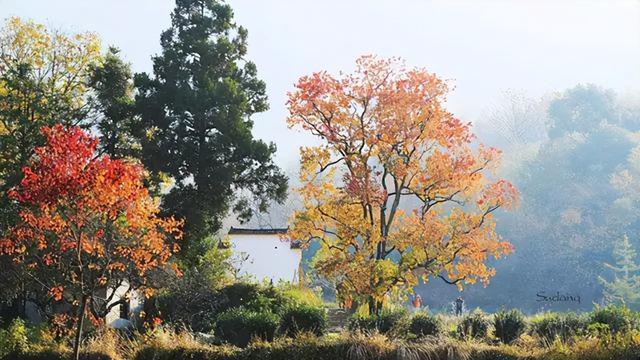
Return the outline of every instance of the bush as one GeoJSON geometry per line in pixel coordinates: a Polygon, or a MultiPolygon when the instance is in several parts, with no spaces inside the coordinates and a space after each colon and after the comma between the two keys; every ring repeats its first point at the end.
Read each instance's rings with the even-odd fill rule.
{"type": "Polygon", "coordinates": [[[637,322],[636,320],[636,316],[631,310],[624,306],[609,305],[605,307],[597,307],[591,312],[589,322],[591,324],[596,324],[596,323],[608,325],[609,329],[612,333],[626,332],[636,327],[637,322]]]}
{"type": "Polygon", "coordinates": [[[586,319],[584,317],[574,313],[547,313],[534,318],[531,324],[531,330],[532,334],[537,335],[545,344],[549,345],[557,338],[564,342],[568,341],[572,337],[584,333],[586,329],[587,323],[586,319]]]}
{"type": "Polygon", "coordinates": [[[267,312],[257,312],[248,310],[241,308],[234,308],[223,313],[218,316],[215,326],[215,334],[221,339],[237,346],[244,347],[254,338],[258,338],[267,341],[273,341],[274,336],[279,324],[279,317],[273,313],[267,312]]]}
{"type": "Polygon", "coordinates": [[[424,312],[426,313],[418,313],[413,316],[410,323],[409,327],[409,331],[413,334],[419,337],[428,336],[436,336],[441,332],[442,328],[442,321],[437,316],[424,312]]]}
{"type": "Polygon", "coordinates": [[[348,326],[348,330],[372,331],[376,330],[381,333],[385,334],[391,331],[407,314],[405,309],[398,309],[394,310],[384,310],[378,315],[372,315],[364,316],[356,315],[350,318],[348,326]]]}
{"type": "Polygon", "coordinates": [[[519,338],[526,330],[526,324],[523,313],[516,309],[514,309],[509,311],[501,310],[494,314],[493,323],[496,337],[503,343],[509,344],[519,338]]]}
{"type": "Polygon", "coordinates": [[[482,311],[477,310],[464,316],[458,325],[457,330],[460,337],[465,339],[472,338],[483,338],[487,336],[488,331],[490,323],[486,315],[482,311]]]}
{"type": "Polygon", "coordinates": [[[311,332],[318,336],[323,335],[326,330],[327,324],[327,318],[324,309],[310,306],[297,306],[299,307],[290,308],[283,314],[280,325],[280,331],[285,335],[290,336],[294,336],[301,332],[311,332]]]}
{"type": "Polygon", "coordinates": [[[183,325],[198,332],[209,332],[214,328],[217,315],[228,310],[241,307],[254,312],[268,312],[280,315],[287,309],[295,305],[316,304],[323,304],[318,296],[310,290],[299,289],[289,285],[275,286],[245,282],[240,282],[229,285],[217,290],[199,284],[203,281],[198,275],[191,274],[191,279],[180,279],[180,284],[172,286],[169,290],[160,294],[151,301],[145,302],[145,314],[152,317],[159,316],[169,324],[179,327],[183,325]]]}
{"type": "Polygon", "coordinates": [[[12,352],[16,353],[25,352],[28,350],[28,331],[25,322],[19,318],[15,318],[10,324],[7,330],[0,332],[0,356],[12,352]]]}
{"type": "Polygon", "coordinates": [[[323,307],[324,304],[322,300],[321,295],[317,292],[309,288],[297,286],[289,283],[284,283],[286,284],[278,285],[278,288],[282,293],[287,300],[287,302],[291,302],[295,306],[304,306],[302,305],[310,306],[318,308],[323,307]]]}
{"type": "MultiPolygon", "coordinates": [[[[11,353],[0,359],[3,360],[70,360],[74,359],[72,353],[68,352],[62,352],[51,350],[45,350],[47,351],[33,352],[27,352],[23,353],[21,352],[11,353]]],[[[105,354],[100,353],[88,352],[84,352],[80,354],[80,360],[114,360],[113,358],[105,354]]]]}
{"type": "Polygon", "coordinates": [[[225,311],[233,308],[242,307],[249,310],[257,312],[270,312],[276,314],[281,314],[288,308],[294,305],[294,301],[286,296],[282,289],[271,285],[238,282],[225,287],[220,290],[221,303],[220,310],[225,311]]]}

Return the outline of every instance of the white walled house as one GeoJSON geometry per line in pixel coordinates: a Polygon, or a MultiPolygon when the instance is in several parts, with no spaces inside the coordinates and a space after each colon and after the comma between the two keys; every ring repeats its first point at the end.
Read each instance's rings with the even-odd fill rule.
{"type": "Polygon", "coordinates": [[[125,298],[124,297],[128,288],[127,283],[115,289],[116,294],[114,296],[110,304],[118,301],[124,299],[125,303],[114,306],[106,316],[105,321],[106,325],[113,328],[131,328],[136,325],[144,303],[144,297],[139,291],[130,291],[129,295],[125,298]]]}
{"type": "Polygon", "coordinates": [[[274,283],[281,281],[296,283],[299,281],[302,256],[302,251],[298,242],[288,242],[281,240],[281,236],[287,233],[288,228],[264,229],[231,228],[228,233],[229,245],[232,249],[235,257],[239,259],[238,264],[238,275],[253,277],[256,281],[268,280],[274,283]]]}

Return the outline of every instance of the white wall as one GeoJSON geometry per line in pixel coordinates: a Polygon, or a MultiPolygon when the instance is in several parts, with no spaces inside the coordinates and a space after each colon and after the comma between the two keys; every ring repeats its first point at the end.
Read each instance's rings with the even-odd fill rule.
{"type": "Polygon", "coordinates": [[[230,234],[229,237],[232,248],[236,257],[240,257],[242,261],[239,262],[239,276],[249,275],[259,281],[264,279],[271,280],[275,283],[281,281],[298,282],[298,271],[302,256],[301,249],[291,249],[289,243],[281,241],[278,234],[230,234]]]}
{"type": "MultiPolygon", "coordinates": [[[[129,295],[129,318],[128,320],[120,318],[120,305],[114,306],[105,318],[106,325],[115,328],[127,328],[133,326],[136,322],[141,310],[142,310],[144,299],[141,293],[132,290],[129,295]]],[[[128,285],[125,284],[116,289],[116,294],[111,303],[115,302],[121,299],[128,289],[128,285]]],[[[107,291],[111,294],[111,288],[107,291]]]]}

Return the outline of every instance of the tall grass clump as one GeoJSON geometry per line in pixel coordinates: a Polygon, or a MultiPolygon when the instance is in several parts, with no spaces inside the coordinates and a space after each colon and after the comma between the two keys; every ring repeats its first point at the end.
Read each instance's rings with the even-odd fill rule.
{"type": "Polygon", "coordinates": [[[484,338],[487,336],[490,324],[490,321],[485,313],[478,309],[470,313],[465,315],[461,320],[457,327],[457,332],[460,337],[464,339],[469,339],[476,338],[474,339],[484,338]]]}
{"type": "Polygon", "coordinates": [[[607,325],[609,329],[612,333],[627,332],[637,327],[638,322],[637,317],[638,315],[625,306],[609,305],[604,307],[596,307],[589,315],[589,320],[590,324],[602,324],[607,325]]]}
{"type": "Polygon", "coordinates": [[[504,344],[510,344],[521,336],[526,330],[526,323],[524,315],[522,312],[516,309],[509,310],[509,311],[503,309],[494,314],[493,318],[494,332],[495,336],[504,344]]]}
{"type": "Polygon", "coordinates": [[[534,317],[531,322],[531,333],[536,336],[546,345],[551,345],[557,339],[562,342],[566,342],[576,335],[580,335],[585,333],[588,321],[585,316],[574,313],[553,313],[549,312],[534,317]]]}
{"type": "Polygon", "coordinates": [[[234,308],[219,315],[215,324],[215,335],[221,339],[231,344],[241,347],[246,347],[251,340],[255,338],[261,339],[267,341],[273,341],[276,332],[280,321],[279,317],[273,313],[252,311],[241,308],[234,308]]]}
{"type": "Polygon", "coordinates": [[[409,325],[409,329],[410,333],[418,337],[433,336],[439,335],[442,331],[443,324],[441,319],[435,315],[425,312],[419,312],[412,317],[409,325]]]}
{"type": "Polygon", "coordinates": [[[296,337],[299,333],[306,332],[312,333],[317,336],[321,336],[325,333],[327,326],[327,317],[324,309],[306,305],[289,308],[289,309],[284,312],[280,324],[280,332],[284,335],[291,337],[296,337]]]}

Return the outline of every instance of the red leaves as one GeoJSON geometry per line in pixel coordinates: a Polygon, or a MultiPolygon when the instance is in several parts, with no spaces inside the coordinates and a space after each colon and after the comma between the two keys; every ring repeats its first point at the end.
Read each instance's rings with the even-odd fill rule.
{"type": "MultiPolygon", "coordinates": [[[[46,146],[37,148],[30,165],[24,168],[24,177],[19,188],[11,190],[10,196],[22,205],[19,224],[13,228],[5,238],[0,239],[0,253],[14,255],[15,260],[41,267],[54,267],[57,274],[51,273],[52,277],[65,277],[68,284],[73,284],[79,281],[106,283],[105,278],[86,278],[90,275],[105,273],[115,276],[119,273],[133,271],[143,277],[151,270],[162,267],[178,247],[172,242],[181,236],[181,222],[171,218],[165,219],[159,218],[157,202],[150,198],[147,190],[143,184],[143,169],[138,165],[122,160],[115,160],[105,156],[95,156],[98,140],[78,127],[68,128],[57,126],[41,129],[47,140],[46,146]]],[[[54,286],[50,292],[57,300],[62,299],[63,286],[54,286]]]]}
{"type": "Polygon", "coordinates": [[[57,301],[61,301],[63,297],[64,289],[64,287],[62,286],[54,286],[56,287],[52,287],[49,291],[49,294],[57,301]]]}

